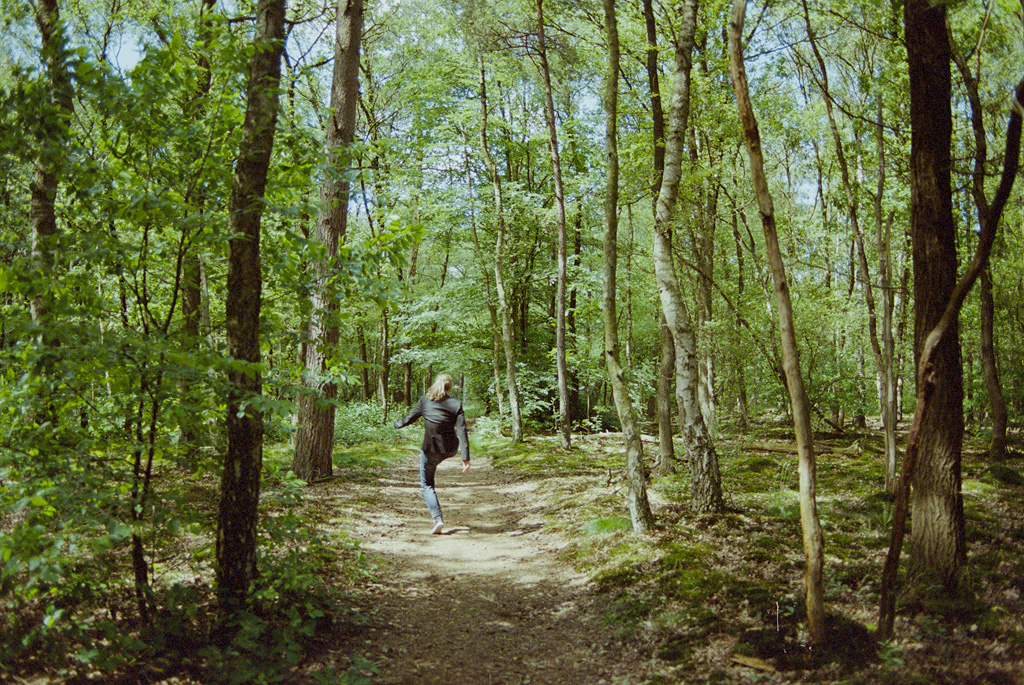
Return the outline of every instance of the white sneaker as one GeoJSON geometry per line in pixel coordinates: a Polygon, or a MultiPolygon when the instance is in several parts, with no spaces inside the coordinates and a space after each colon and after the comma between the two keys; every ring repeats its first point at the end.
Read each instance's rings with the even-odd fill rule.
{"type": "Polygon", "coordinates": [[[437,520],[434,525],[430,532],[431,535],[440,535],[443,527],[443,521],[437,520]]]}

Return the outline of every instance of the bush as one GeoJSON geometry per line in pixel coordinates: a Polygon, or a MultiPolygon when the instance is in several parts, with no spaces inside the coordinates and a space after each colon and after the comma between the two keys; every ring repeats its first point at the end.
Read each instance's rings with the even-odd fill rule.
{"type": "Polygon", "coordinates": [[[353,402],[337,406],[335,417],[335,443],[347,447],[370,442],[382,444],[393,444],[395,440],[395,433],[391,427],[391,422],[383,422],[380,406],[374,402],[353,402]]]}

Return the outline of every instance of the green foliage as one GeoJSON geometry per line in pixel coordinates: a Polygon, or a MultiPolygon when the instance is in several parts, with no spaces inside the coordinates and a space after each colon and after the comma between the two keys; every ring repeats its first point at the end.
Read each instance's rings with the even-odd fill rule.
{"type": "Polygon", "coordinates": [[[632,524],[627,517],[614,517],[595,519],[587,522],[585,529],[587,535],[600,535],[613,532],[620,531],[632,530],[632,524]]]}
{"type": "MultiPolygon", "coordinates": [[[[504,444],[493,379],[496,229],[490,176],[481,161],[478,57],[482,57],[491,96],[490,132],[504,194],[506,274],[523,414],[531,431],[552,429],[558,401],[552,361],[555,244],[550,159],[538,112],[541,93],[535,68],[517,42],[534,21],[524,5],[413,2],[370,11],[363,56],[360,138],[337,168],[324,167],[322,145],[333,40],[296,6],[293,38],[301,48],[289,62],[263,222],[261,365],[232,362],[224,342],[228,198],[239,140],[250,35],[241,17],[173,3],[64,7],[53,53],[42,56],[30,2],[5,3],[0,15],[11,48],[0,55],[0,602],[0,664],[34,650],[62,668],[116,668],[210,632],[207,581],[229,371],[260,371],[265,391],[242,402],[263,412],[267,440],[286,440],[303,371],[295,358],[317,316],[309,296],[322,285],[342,333],[323,376],[339,386],[336,421],[337,467],[366,474],[404,451],[406,439],[380,420],[381,398],[352,402],[365,371],[372,387],[390,364],[389,402],[405,379],[394,367],[407,364],[418,389],[439,369],[466,375],[474,448],[512,472],[614,479],[622,456],[615,448],[565,452],[540,437],[514,447],[504,444]],[[337,260],[310,236],[319,207],[316,185],[330,175],[352,181],[349,220],[337,260]],[[44,270],[31,236],[30,189],[37,159],[57,170],[58,235],[46,247],[54,264],[44,270]],[[52,103],[46,57],[70,75],[75,111],[69,118],[52,103]],[[158,548],[187,544],[196,567],[180,574],[158,567],[158,548]],[[142,540],[149,587],[134,586],[132,537],[142,540]],[[34,321],[29,306],[36,297],[49,302],[49,316],[34,321]],[[146,633],[137,615],[146,605],[156,617],[146,633]],[[186,296],[201,301],[186,321],[186,296]]],[[[820,413],[877,414],[867,313],[858,285],[850,216],[817,76],[809,70],[802,13],[785,3],[767,6],[747,48],[760,59],[753,83],[794,303],[808,393],[820,413]]],[[[701,7],[688,141],[675,244],[683,290],[695,303],[700,361],[714,374],[716,426],[728,426],[741,395],[754,416],[784,408],[763,246],[751,202],[720,31],[728,8],[721,2],[701,7]]],[[[912,307],[902,277],[912,256],[902,231],[909,203],[905,57],[896,5],[849,1],[809,5],[839,109],[837,139],[856,166],[851,192],[861,221],[870,278],[880,299],[881,232],[892,212],[893,252],[897,373],[912,386],[912,307]],[[875,147],[875,118],[880,116],[884,161],[875,147]]],[[[552,40],[551,53],[572,237],[569,284],[576,300],[567,356],[580,396],[579,431],[591,434],[618,426],[605,380],[601,310],[604,124],[594,106],[605,62],[600,22],[570,3],[553,4],[548,20],[569,40],[552,40]]],[[[237,639],[207,653],[208,663],[256,680],[282,678],[252,660],[264,649],[289,665],[321,630],[316,606],[287,607],[285,599],[319,592],[293,554],[303,546],[321,555],[327,542],[303,533],[301,486],[289,474],[289,448],[267,447],[263,475],[273,513],[260,524],[268,570],[296,576],[294,588],[265,577],[257,604],[234,624],[237,639]]],[[[649,92],[624,86],[619,120],[622,198],[619,243],[619,324],[632,399],[643,417],[658,383],[660,307],[649,266],[651,157],[649,92]]],[[[607,573],[610,584],[657,576],[629,605],[639,618],[669,600],[754,599],[732,579],[706,574],[728,588],[718,595],[699,578],[706,561],[689,537],[642,563],[607,492],[583,493],[569,488],[589,544],[630,559],[607,573]]],[[[880,539],[891,524],[892,502],[878,492],[879,464],[868,440],[853,454],[845,444],[819,459],[820,511],[848,585],[864,577],[857,539],[880,539]],[[862,488],[853,498],[830,496],[851,482],[862,488]]],[[[723,448],[723,470],[765,526],[750,528],[745,561],[790,570],[798,511],[794,460],[762,454],[748,444],[723,448]]],[[[958,2],[949,4],[951,34],[979,71],[990,159],[1000,157],[1007,93],[1021,46],[1013,1],[997,0],[990,15],[958,2]]],[[[1024,345],[1019,226],[1009,222],[998,239],[993,264],[997,339],[1005,394],[1019,415],[1024,366],[1006,363],[1024,345]]],[[[1023,480],[1015,465],[992,465],[964,480],[971,543],[994,540],[992,498],[1015,496],[1023,480]]],[[[965,353],[967,408],[984,431],[988,402],[976,357],[965,353]]],[[[624,54],[643,55],[648,38],[640,17],[619,7],[624,54]]],[[[973,130],[955,127],[954,177],[969,178],[973,130]]],[[[962,182],[955,201],[966,255],[976,212],[962,182]]],[[[977,349],[977,305],[971,300],[961,322],[964,350],[977,349]]],[[[663,68],[671,62],[672,11],[657,16],[663,68]]],[[[643,60],[623,60],[624,84],[646,84],[643,60]]],[[[667,497],[686,499],[688,480],[682,475],[658,483],[667,497]]],[[[365,664],[349,675],[324,673],[319,678],[366,678],[365,664]]],[[[967,110],[958,86],[952,103],[959,117],[967,110]]],[[[1006,214],[1020,213],[1019,188],[1006,214]]]]}
{"type": "Polygon", "coordinates": [[[344,447],[351,447],[365,443],[384,444],[394,443],[395,435],[390,422],[386,423],[382,421],[380,405],[373,402],[349,402],[341,404],[336,408],[335,419],[335,443],[344,447]]]}

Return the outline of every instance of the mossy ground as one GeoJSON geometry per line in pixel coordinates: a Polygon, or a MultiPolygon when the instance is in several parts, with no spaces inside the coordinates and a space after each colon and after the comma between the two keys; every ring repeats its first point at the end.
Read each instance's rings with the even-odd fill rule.
{"type": "Polygon", "coordinates": [[[786,434],[717,442],[729,512],[712,516],[692,514],[687,506],[689,479],[683,464],[675,474],[655,480],[649,485],[658,529],[646,537],[631,533],[625,508],[623,462],[616,436],[577,436],[573,450],[562,452],[551,439],[532,439],[495,459],[496,466],[529,477],[544,474],[539,493],[546,498],[550,527],[574,539],[564,559],[590,575],[599,588],[615,599],[605,619],[624,636],[646,641],[649,654],[664,665],[665,683],[682,674],[699,672],[709,681],[732,682],[742,676],[712,666],[724,640],[738,652],[755,652],[782,675],[747,669],[761,678],[800,678],[820,682],[1019,682],[1024,675],[1024,554],[1024,523],[1017,513],[1024,507],[1024,488],[1014,483],[1023,466],[1019,460],[991,466],[978,448],[965,455],[963,486],[969,557],[958,596],[951,599],[902,599],[894,640],[878,646],[874,640],[880,577],[890,535],[894,499],[885,490],[880,438],[870,434],[818,438],[818,508],[825,540],[825,589],[831,638],[826,648],[811,654],[803,621],[803,556],[795,455],[785,453],[786,434]],[[779,452],[756,449],[756,445],[780,447],[779,452]]]}
{"type": "MultiPolygon", "coordinates": [[[[951,683],[1020,683],[1024,673],[1024,486],[1017,480],[1024,469],[1021,458],[990,464],[981,447],[968,445],[962,467],[968,558],[959,591],[953,598],[911,587],[901,595],[894,640],[879,645],[874,640],[880,577],[892,523],[893,498],[884,491],[880,439],[875,434],[818,436],[818,506],[825,542],[825,593],[830,639],[825,648],[809,648],[803,617],[803,560],[795,457],[786,431],[773,429],[717,441],[728,511],[715,515],[697,515],[689,510],[689,479],[685,466],[648,484],[658,528],[646,535],[633,534],[626,508],[624,462],[619,435],[575,435],[573,449],[563,451],[552,437],[530,437],[517,446],[484,430],[473,432],[473,454],[488,461],[499,482],[514,490],[518,505],[530,511],[530,521],[490,521],[490,528],[525,546],[557,538],[560,562],[588,576],[600,599],[601,623],[621,653],[636,655],[634,683],[718,682],[951,683]]],[[[313,682],[359,682],[373,674],[374,664],[340,646],[361,619],[347,604],[346,593],[377,585],[397,567],[388,558],[369,558],[352,532],[353,522],[396,505],[384,486],[417,447],[410,435],[396,440],[361,443],[335,451],[334,480],[306,487],[289,475],[291,452],[287,445],[269,446],[265,452],[260,536],[264,539],[258,622],[263,628],[252,655],[278,654],[295,662],[268,670],[256,659],[253,673],[273,682],[313,682]]],[[[110,662],[124,683],[140,673],[154,683],[174,675],[181,682],[204,682],[206,675],[239,666],[225,650],[190,659],[182,657],[207,643],[216,608],[212,588],[213,543],[209,520],[216,515],[218,482],[213,469],[198,474],[168,473],[158,492],[168,494],[168,522],[152,546],[157,632],[141,630],[132,603],[129,556],[123,546],[83,561],[83,570],[101,563],[110,582],[94,581],[60,595],[69,615],[102,617],[95,625],[115,630],[138,648],[138,659],[110,662]]],[[[15,673],[44,682],[61,682],[60,673],[91,673],[72,658],[86,633],[54,633],[20,653],[15,673]]],[[[30,630],[40,608],[26,603],[3,624],[8,631],[30,630]]],[[[530,623],[530,614],[512,613],[501,621],[530,623]]],[[[402,487],[416,487],[405,473],[402,487]]],[[[556,599],[532,598],[536,606],[556,599]]],[[[508,602],[522,602],[509,591],[508,602]]]]}

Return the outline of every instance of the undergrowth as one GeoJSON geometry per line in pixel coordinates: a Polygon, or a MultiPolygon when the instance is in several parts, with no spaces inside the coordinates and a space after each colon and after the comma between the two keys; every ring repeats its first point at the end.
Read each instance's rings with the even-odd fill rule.
{"type": "MultiPolygon", "coordinates": [[[[363,621],[349,606],[346,589],[372,577],[373,570],[355,540],[324,524],[334,513],[318,506],[313,492],[290,473],[291,450],[282,444],[265,449],[259,524],[258,573],[246,607],[228,617],[220,616],[213,586],[215,506],[218,497],[216,477],[210,472],[168,474],[161,489],[162,514],[176,523],[160,527],[146,543],[151,582],[147,592],[152,614],[144,621],[136,605],[131,566],[129,530],[103,536],[104,545],[65,545],[55,549],[52,558],[18,567],[6,564],[0,601],[0,679],[40,675],[66,682],[89,682],[103,674],[104,682],[149,682],[155,674],[195,683],[369,683],[374,666],[359,659],[333,658],[326,652],[338,637],[363,621]]],[[[343,472],[361,462],[361,472],[372,473],[389,464],[400,453],[377,444],[376,448],[341,453],[335,470],[343,472]]],[[[18,522],[9,519],[4,545],[17,544],[18,522]]],[[[60,527],[59,522],[39,521],[40,531],[60,527]]]]}

